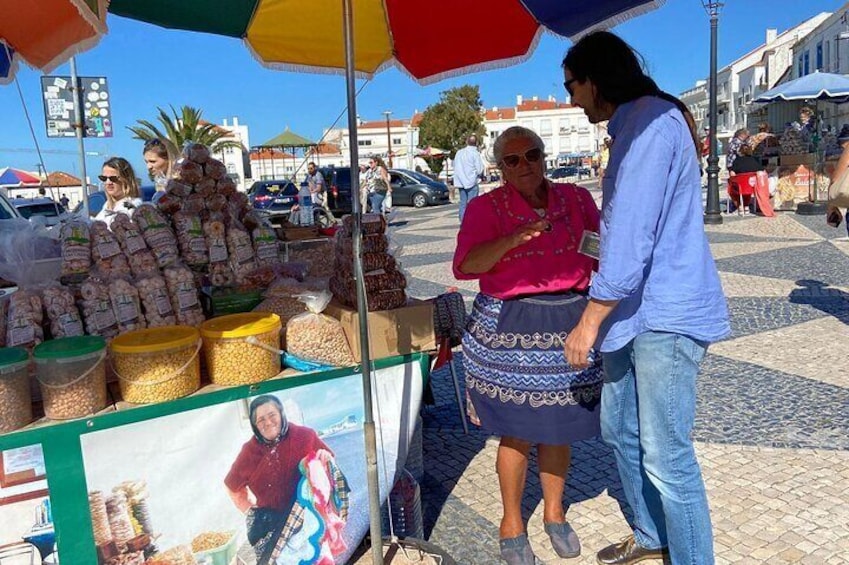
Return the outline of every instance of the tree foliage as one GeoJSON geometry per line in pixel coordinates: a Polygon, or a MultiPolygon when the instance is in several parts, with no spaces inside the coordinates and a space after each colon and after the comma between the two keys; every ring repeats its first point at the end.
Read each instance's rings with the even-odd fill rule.
{"type": "MultiPolygon", "coordinates": [[[[482,102],[478,85],[465,85],[440,92],[440,101],[426,108],[419,126],[419,142],[422,147],[431,146],[446,150],[453,159],[457,150],[465,146],[467,137],[474,133],[480,141],[485,137],[485,129],[481,112],[482,102]]],[[[441,161],[431,158],[430,163],[435,172],[441,170],[441,161]]]]}
{"type": "Polygon", "coordinates": [[[187,142],[193,142],[205,145],[213,152],[218,152],[225,148],[241,148],[241,144],[233,140],[222,140],[230,135],[228,131],[213,124],[202,121],[202,110],[188,106],[181,106],[179,113],[172,105],[170,116],[164,109],[157,107],[158,113],[157,120],[160,124],[155,124],[147,120],[137,120],[137,126],[129,126],[128,129],[133,132],[134,138],[147,141],[156,137],[165,144],[172,156],[178,155],[187,142]]]}

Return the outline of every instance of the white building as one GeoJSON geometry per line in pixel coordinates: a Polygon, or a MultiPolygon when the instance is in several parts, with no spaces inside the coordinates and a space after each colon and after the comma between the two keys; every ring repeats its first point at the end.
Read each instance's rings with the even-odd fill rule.
{"type": "Polygon", "coordinates": [[[252,179],[248,156],[250,151],[249,129],[247,125],[240,124],[237,117],[233,117],[232,123],[228,125],[228,119],[224,119],[221,126],[215,126],[219,130],[224,131],[228,134],[221,141],[236,141],[241,145],[241,149],[233,147],[228,147],[218,152],[213,153],[213,157],[224,163],[227,168],[228,174],[236,183],[239,190],[246,191],[252,179]]]}
{"type": "Polygon", "coordinates": [[[492,143],[507,128],[518,125],[529,128],[539,134],[545,144],[548,167],[555,167],[568,160],[595,156],[606,133],[606,129],[597,127],[591,124],[582,109],[565,102],[559,102],[551,95],[544,101],[535,96],[528,100],[518,94],[515,106],[505,107],[493,107],[484,111],[484,124],[487,134],[487,140],[484,144],[484,153],[488,161],[494,166],[494,157],[492,153],[492,143]]]}
{"type": "MultiPolygon", "coordinates": [[[[415,154],[419,143],[419,127],[422,117],[421,113],[415,112],[412,118],[389,119],[366,121],[358,119],[357,133],[358,139],[358,164],[366,164],[371,155],[381,155],[387,163],[390,167],[389,151],[391,147],[391,167],[413,169],[416,164],[415,154]]],[[[339,149],[338,154],[323,153],[318,156],[323,160],[338,166],[347,165],[350,161],[349,128],[337,128],[325,131],[324,139],[326,143],[339,149]]]]}
{"type": "MultiPolygon", "coordinates": [[[[817,26],[797,42],[793,49],[793,60],[787,80],[792,80],[817,71],[845,75],[849,75],[849,2],[823,20],[817,26]]],[[[821,101],[817,107],[822,124],[838,129],[845,123],[849,122],[849,107],[821,101]]],[[[770,118],[782,123],[798,119],[798,105],[782,104],[772,104],[775,108],[770,110],[770,118]]]]}
{"type": "MultiPolygon", "coordinates": [[[[780,34],[774,29],[766,29],[764,43],[719,70],[717,74],[717,106],[718,138],[727,142],[737,129],[745,127],[756,130],[758,123],[768,118],[763,106],[752,102],[757,96],[781,82],[789,73],[796,45],[829,17],[830,13],[821,13],[780,34]]],[[[707,101],[701,98],[701,86],[704,82],[704,96],[709,94],[709,78],[704,81],[698,81],[694,87],[682,93],[679,97],[690,99],[686,103],[693,113],[704,116],[702,127],[707,124],[707,101]]],[[[781,131],[784,125],[770,122],[774,130],[781,131]]]]}

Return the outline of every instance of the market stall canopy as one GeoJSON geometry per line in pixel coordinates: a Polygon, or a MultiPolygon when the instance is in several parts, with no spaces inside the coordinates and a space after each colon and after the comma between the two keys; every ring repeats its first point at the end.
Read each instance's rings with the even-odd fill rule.
{"type": "MultiPolygon", "coordinates": [[[[354,34],[355,53],[354,68],[362,76],[370,76],[388,66],[395,65],[422,83],[431,83],[450,76],[517,63],[529,57],[541,32],[547,30],[573,39],[593,29],[611,26],[657,7],[664,0],[490,0],[485,3],[436,0],[423,9],[421,4],[404,0],[358,0],[355,7],[354,34]],[[462,49],[455,42],[445,41],[445,37],[463,37],[462,49]]],[[[148,22],[164,27],[210,33],[243,39],[250,50],[262,64],[276,69],[322,72],[344,69],[346,58],[343,29],[343,3],[338,0],[314,0],[308,3],[284,0],[112,0],[108,9],[114,14],[148,22]]]]}
{"type": "Polygon", "coordinates": [[[41,186],[42,181],[39,177],[25,171],[8,167],[7,167],[0,170],[0,186],[11,187],[36,187],[41,186]]]}
{"type": "Polygon", "coordinates": [[[0,0],[0,52],[0,83],[8,83],[13,79],[20,61],[48,73],[76,54],[93,47],[107,30],[105,22],[108,0],[42,0],[26,2],[19,0],[0,0]]]}
{"type": "Polygon", "coordinates": [[[256,147],[261,148],[305,148],[317,145],[316,142],[290,131],[288,127],[287,127],[284,132],[265,142],[256,147]]]}
{"type": "Polygon", "coordinates": [[[753,102],[766,103],[782,100],[786,101],[823,100],[838,103],[849,102],[849,77],[842,75],[818,71],[777,86],[757,97],[753,102]]]}

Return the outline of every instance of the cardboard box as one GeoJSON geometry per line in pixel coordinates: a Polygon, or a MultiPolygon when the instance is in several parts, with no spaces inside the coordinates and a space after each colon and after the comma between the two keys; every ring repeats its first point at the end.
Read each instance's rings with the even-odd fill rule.
{"type": "MultiPolygon", "coordinates": [[[[413,301],[408,305],[399,309],[370,312],[368,316],[371,355],[373,360],[397,355],[436,350],[436,344],[433,321],[433,306],[431,302],[413,301]]],[[[340,321],[356,362],[361,362],[360,347],[359,322],[357,311],[333,301],[326,309],[324,313],[340,321]]]]}

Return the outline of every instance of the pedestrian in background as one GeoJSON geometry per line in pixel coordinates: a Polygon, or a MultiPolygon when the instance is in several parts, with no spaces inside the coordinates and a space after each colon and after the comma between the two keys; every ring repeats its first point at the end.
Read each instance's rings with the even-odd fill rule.
{"type": "Polygon", "coordinates": [[[609,120],[608,131],[613,141],[603,191],[599,269],[589,290],[590,301],[581,319],[566,339],[564,350],[569,363],[576,367],[587,366],[590,350],[600,337],[605,380],[602,396],[601,425],[603,439],[613,449],[625,496],[633,512],[633,535],[598,552],[598,564],[627,565],[649,558],[670,558],[675,565],[713,565],[714,555],[708,500],[691,437],[695,420],[696,380],[708,344],[729,335],[727,306],[702,223],[693,219],[702,217],[698,137],[685,105],[662,90],[644,72],[635,51],[615,34],[601,31],[586,35],[571,48],[562,62],[566,88],[573,104],[582,108],[592,124],[609,120]]]}
{"type": "Polygon", "coordinates": [[[62,193],[60,198],[59,201],[62,206],[67,210],[69,205],[70,201],[66,194],[62,193]]]}
{"type": "Polygon", "coordinates": [[[371,212],[376,213],[383,213],[383,205],[384,201],[391,193],[390,177],[386,166],[382,158],[377,155],[369,159],[369,171],[367,174],[369,189],[369,198],[371,206],[371,212]]]}
{"type": "Polygon", "coordinates": [[[726,154],[726,169],[730,171],[733,167],[734,162],[739,155],[741,149],[747,142],[750,135],[748,129],[742,128],[736,131],[733,138],[729,143],[726,154]]]}
{"type": "Polygon", "coordinates": [[[453,184],[459,191],[459,218],[461,225],[469,201],[479,195],[479,180],[484,170],[483,161],[477,147],[477,139],[474,134],[467,137],[465,147],[456,152],[453,163],[453,184]]]}

